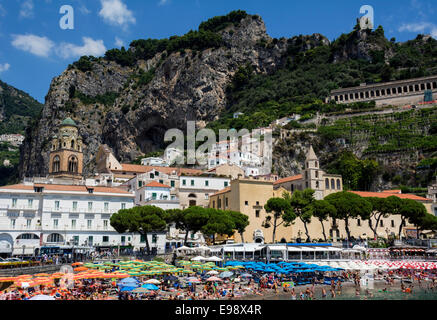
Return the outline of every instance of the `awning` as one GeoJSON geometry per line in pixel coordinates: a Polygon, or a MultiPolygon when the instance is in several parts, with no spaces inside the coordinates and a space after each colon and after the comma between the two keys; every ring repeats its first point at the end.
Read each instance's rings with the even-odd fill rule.
{"type": "Polygon", "coordinates": [[[339,252],[343,251],[342,249],[333,247],[328,247],[325,249],[331,252],[339,252]]]}
{"type": "Polygon", "coordinates": [[[319,252],[325,252],[329,251],[329,249],[324,247],[314,247],[314,251],[319,252]]]}
{"type": "Polygon", "coordinates": [[[301,248],[297,247],[289,247],[286,249],[290,252],[301,252],[302,250],[301,248]]]}
{"type": "Polygon", "coordinates": [[[273,247],[269,247],[270,251],[286,251],[287,249],[287,247],[285,246],[275,246],[273,247]]]}
{"type": "Polygon", "coordinates": [[[301,251],[306,252],[312,252],[316,251],[315,248],[307,247],[301,249],[303,250],[301,251]]]}

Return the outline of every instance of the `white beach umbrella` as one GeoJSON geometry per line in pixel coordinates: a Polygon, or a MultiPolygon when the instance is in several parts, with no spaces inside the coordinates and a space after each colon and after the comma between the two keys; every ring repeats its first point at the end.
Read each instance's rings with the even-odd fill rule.
{"type": "Polygon", "coordinates": [[[220,262],[224,260],[220,258],[215,256],[212,256],[207,258],[206,257],[205,261],[218,262],[220,262]]]}
{"type": "Polygon", "coordinates": [[[38,295],[36,296],[35,296],[29,299],[30,300],[57,300],[54,297],[46,295],[38,295]]]}
{"type": "Polygon", "coordinates": [[[202,256],[198,256],[191,259],[193,261],[205,261],[206,258],[202,256]]]}
{"type": "Polygon", "coordinates": [[[209,275],[217,275],[220,273],[214,270],[213,270],[206,273],[209,275]]]}

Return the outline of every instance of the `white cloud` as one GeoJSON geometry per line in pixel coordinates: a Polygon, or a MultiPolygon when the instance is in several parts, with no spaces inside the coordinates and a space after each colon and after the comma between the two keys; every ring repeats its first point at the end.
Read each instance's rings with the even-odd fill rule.
{"type": "Polygon", "coordinates": [[[163,6],[161,5],[165,5],[170,2],[169,1],[169,0],[160,0],[158,4],[158,5],[163,6]]]}
{"type": "Polygon", "coordinates": [[[410,32],[429,33],[433,38],[437,39],[437,25],[427,22],[420,22],[418,23],[414,23],[404,24],[397,30],[400,32],[406,32],[404,31],[410,32]]]}
{"type": "Polygon", "coordinates": [[[20,17],[26,18],[30,18],[34,16],[34,7],[33,0],[27,0],[21,4],[20,15],[20,17]]]}
{"type": "Polygon", "coordinates": [[[23,51],[29,52],[37,56],[44,57],[48,57],[50,52],[54,46],[54,42],[46,37],[41,37],[31,34],[25,35],[13,35],[14,40],[12,41],[12,45],[16,48],[23,51]]]}
{"type": "Polygon", "coordinates": [[[135,24],[136,20],[133,14],[121,0],[100,0],[102,7],[98,15],[103,18],[106,23],[117,26],[121,26],[122,28],[126,28],[130,23],[135,24]]]}
{"type": "Polygon", "coordinates": [[[124,41],[121,39],[117,37],[115,39],[115,45],[118,47],[123,47],[124,45],[124,41]]]}
{"type": "Polygon", "coordinates": [[[10,64],[6,63],[4,64],[0,64],[0,73],[4,72],[5,71],[9,70],[10,66],[10,64]]]}
{"type": "Polygon", "coordinates": [[[83,45],[81,46],[69,43],[61,43],[59,47],[56,50],[56,54],[65,59],[78,57],[87,55],[98,56],[102,56],[107,50],[104,44],[104,40],[95,40],[91,38],[87,37],[83,37],[83,45]]]}

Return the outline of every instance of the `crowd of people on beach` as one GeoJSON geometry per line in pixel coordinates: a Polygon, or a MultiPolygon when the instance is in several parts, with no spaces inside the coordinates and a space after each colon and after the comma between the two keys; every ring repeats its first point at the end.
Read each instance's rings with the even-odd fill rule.
{"type": "MultiPolygon", "coordinates": [[[[374,297],[374,293],[368,287],[362,285],[360,271],[344,271],[330,274],[330,284],[328,283],[324,274],[309,274],[305,276],[309,285],[296,286],[293,281],[296,275],[286,275],[273,273],[265,274],[246,271],[236,271],[233,276],[217,281],[206,281],[205,274],[200,273],[196,274],[197,281],[189,280],[183,277],[174,277],[170,279],[164,276],[152,277],[159,281],[158,290],[150,290],[139,293],[128,291],[123,292],[115,279],[83,279],[74,281],[73,285],[67,286],[61,281],[55,281],[52,285],[26,288],[21,288],[13,286],[0,293],[0,300],[28,300],[37,295],[45,295],[50,296],[57,300],[194,300],[245,299],[269,299],[278,295],[289,296],[291,300],[335,299],[343,294],[343,285],[355,287],[355,297],[361,296],[365,299],[374,297]],[[243,277],[242,272],[249,276],[243,277]]],[[[437,270],[421,270],[399,269],[400,270],[378,271],[375,275],[376,279],[386,286],[381,291],[386,293],[388,287],[398,288],[402,293],[413,294],[414,284],[430,293],[437,292],[437,270]]],[[[139,285],[145,283],[150,277],[137,277],[139,285]]]]}

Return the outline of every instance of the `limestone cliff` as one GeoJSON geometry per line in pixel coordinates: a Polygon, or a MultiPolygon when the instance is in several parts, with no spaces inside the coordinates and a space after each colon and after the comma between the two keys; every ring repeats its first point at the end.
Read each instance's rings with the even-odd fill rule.
{"type": "Polygon", "coordinates": [[[69,68],[52,81],[41,116],[36,126],[29,128],[27,138],[21,151],[22,158],[20,172],[21,176],[46,175],[48,170],[49,142],[61,121],[69,116],[77,123],[85,145],[84,156],[84,171],[89,174],[94,168],[94,157],[100,144],[108,144],[121,161],[131,161],[143,154],[162,147],[163,137],[166,130],[172,128],[184,129],[188,120],[195,120],[200,125],[216,119],[221,111],[226,105],[226,89],[239,66],[250,63],[258,73],[267,73],[276,70],[284,61],[283,57],[287,47],[286,38],[272,44],[272,39],[267,35],[264,23],[260,17],[248,15],[240,23],[229,25],[219,32],[222,39],[222,46],[197,51],[188,49],[171,53],[161,52],[148,60],[139,60],[132,66],[123,66],[115,62],[103,58],[93,59],[88,69],[69,68]],[[152,74],[150,81],[138,82],[138,74],[152,74]],[[269,46],[260,46],[260,42],[269,43],[269,46]]]}

